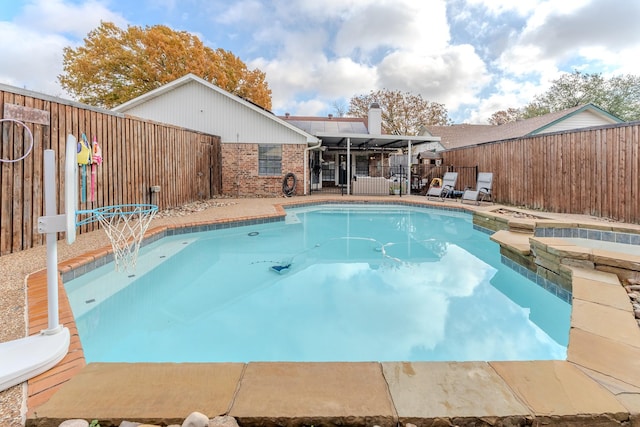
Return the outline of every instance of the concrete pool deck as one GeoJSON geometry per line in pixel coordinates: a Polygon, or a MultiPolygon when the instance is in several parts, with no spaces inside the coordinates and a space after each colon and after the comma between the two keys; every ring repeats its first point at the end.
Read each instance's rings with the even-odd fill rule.
{"type": "MultiPolygon", "coordinates": [[[[190,412],[199,411],[210,417],[225,414],[235,417],[241,425],[373,425],[388,426],[411,423],[420,426],[475,425],[640,425],[640,333],[628,295],[615,274],[569,265],[572,277],[573,305],[567,361],[487,362],[292,363],[168,364],[85,364],[71,311],[61,286],[60,320],[73,331],[70,352],[57,367],[29,381],[27,426],[58,426],[61,421],[72,418],[99,419],[103,427],[124,420],[162,424],[180,423],[190,412]]],[[[391,203],[404,202],[478,210],[486,212],[497,210],[497,205],[474,206],[452,202],[429,202],[419,196],[369,198],[313,196],[288,199],[253,199],[187,216],[154,221],[152,227],[179,227],[211,222],[258,218],[283,214],[279,204],[297,203],[369,201],[391,203]]],[[[43,272],[30,275],[28,283],[29,333],[37,333],[46,322],[43,272]]],[[[536,212],[541,216],[560,223],[584,223],[604,229],[619,228],[638,230],[635,226],[612,224],[577,216],[565,216],[536,212]]],[[[109,248],[100,248],[68,259],[58,264],[61,271],[79,268],[107,252],[109,248]]],[[[502,239],[524,250],[527,233],[505,232],[502,239]]],[[[609,256],[640,266],[640,256],[610,252],[609,256]]]]}

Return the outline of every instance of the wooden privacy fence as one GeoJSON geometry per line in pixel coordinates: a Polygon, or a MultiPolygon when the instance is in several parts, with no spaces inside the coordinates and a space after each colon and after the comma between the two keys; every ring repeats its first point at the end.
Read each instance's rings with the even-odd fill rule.
{"type": "Polygon", "coordinates": [[[614,219],[630,223],[640,223],[640,163],[639,152],[640,122],[634,122],[579,130],[490,143],[443,152],[444,163],[451,165],[477,165],[480,172],[494,172],[493,192],[496,201],[505,204],[552,212],[582,214],[614,219]]]}
{"type": "MultiPolygon", "coordinates": [[[[85,168],[87,191],[84,202],[79,194],[79,210],[121,204],[153,203],[161,209],[180,205],[219,194],[222,180],[220,138],[177,127],[126,116],[64,100],[0,85],[0,118],[15,118],[26,124],[33,134],[33,150],[22,161],[0,163],[0,256],[42,244],[44,236],[37,232],[38,217],[43,215],[43,153],[45,149],[54,149],[57,160],[58,212],[64,211],[64,160],[67,135],[72,134],[79,139],[84,132],[90,142],[95,137],[102,150],[103,163],[95,167],[94,188],[91,192],[92,165],[85,168]],[[151,192],[151,186],[159,186],[159,192],[151,192]]],[[[0,159],[17,159],[24,154],[30,142],[28,132],[19,124],[1,121],[0,159]]],[[[98,228],[97,222],[79,228],[77,233],[98,228]]]]}

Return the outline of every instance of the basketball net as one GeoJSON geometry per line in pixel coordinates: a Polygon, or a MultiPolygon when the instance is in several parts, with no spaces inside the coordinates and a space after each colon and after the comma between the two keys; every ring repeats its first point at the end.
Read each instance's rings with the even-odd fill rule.
{"type": "Polygon", "coordinates": [[[111,242],[114,254],[114,260],[116,271],[121,272],[133,272],[136,266],[137,258],[141,242],[150,223],[157,211],[157,207],[153,205],[119,205],[95,209],[94,214],[102,226],[111,242]]]}

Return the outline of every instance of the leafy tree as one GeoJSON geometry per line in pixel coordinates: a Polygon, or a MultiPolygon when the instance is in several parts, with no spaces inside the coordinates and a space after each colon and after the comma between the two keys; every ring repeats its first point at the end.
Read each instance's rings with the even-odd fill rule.
{"type": "Polygon", "coordinates": [[[611,78],[608,82],[609,90],[607,95],[608,103],[602,105],[598,104],[597,105],[614,115],[626,121],[633,121],[640,120],[640,76],[632,75],[622,75],[611,78]]]}
{"type": "Polygon", "coordinates": [[[493,113],[491,117],[488,120],[489,124],[496,125],[500,125],[518,120],[523,115],[522,110],[515,108],[508,108],[507,110],[503,110],[493,113]]]}
{"type": "Polygon", "coordinates": [[[524,119],[540,116],[550,113],[551,111],[547,106],[539,102],[534,101],[520,109],[521,113],[521,117],[524,119]]]}
{"type": "Polygon", "coordinates": [[[358,117],[366,117],[371,104],[375,102],[380,105],[382,114],[382,131],[388,134],[405,135],[417,135],[421,127],[425,125],[451,125],[447,110],[443,104],[428,101],[417,95],[384,89],[385,90],[372,91],[367,95],[355,96],[351,98],[348,115],[358,117]]]}
{"type": "Polygon", "coordinates": [[[609,79],[604,78],[600,73],[591,74],[575,71],[571,74],[566,74],[553,81],[552,85],[544,94],[536,96],[532,102],[523,108],[522,114],[525,119],[586,104],[592,103],[613,115],[627,121],[640,120],[640,77],[632,75],[617,76],[609,79]]]}
{"type": "Polygon", "coordinates": [[[266,109],[271,109],[271,93],[263,72],[257,69],[251,70],[234,54],[219,48],[214,50],[206,46],[195,36],[183,31],[175,31],[163,25],[142,28],[137,26],[130,26],[123,30],[108,22],[101,22],[99,27],[91,31],[84,40],[84,44],[75,49],[66,46],[63,52],[63,73],[58,78],[61,86],[83,103],[106,108],[111,108],[185,75],[192,73],[232,93],[242,97],[266,109]]]}

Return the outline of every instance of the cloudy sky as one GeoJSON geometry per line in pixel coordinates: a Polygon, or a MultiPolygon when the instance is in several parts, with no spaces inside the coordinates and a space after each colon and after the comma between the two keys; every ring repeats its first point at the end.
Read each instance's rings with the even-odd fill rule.
{"type": "Polygon", "coordinates": [[[276,114],[311,115],[336,114],[335,105],[348,106],[349,98],[383,88],[421,94],[426,100],[444,103],[455,123],[484,123],[494,111],[527,104],[562,73],[577,70],[605,75],[640,74],[640,0],[237,0],[0,0],[0,82],[57,96],[68,97],[56,82],[62,70],[62,48],[81,45],[83,38],[103,20],[113,22],[120,27],[163,25],[198,35],[206,45],[231,51],[252,68],[258,68],[265,72],[273,96],[273,110],[276,114]]]}

